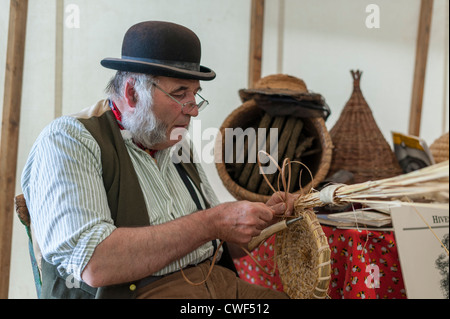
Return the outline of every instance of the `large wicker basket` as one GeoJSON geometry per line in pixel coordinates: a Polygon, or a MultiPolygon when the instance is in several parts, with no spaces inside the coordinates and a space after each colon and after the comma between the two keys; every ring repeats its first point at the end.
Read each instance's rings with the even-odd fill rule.
{"type": "Polygon", "coordinates": [[[351,96],[340,115],[338,120],[330,131],[330,135],[334,145],[332,162],[329,172],[330,176],[340,170],[350,171],[353,175],[353,180],[349,184],[362,182],[395,176],[401,174],[402,172],[394,153],[377,125],[370,108],[363,96],[360,86],[361,71],[351,71],[354,82],[354,88],[351,96]]]}
{"type": "MultiPolygon", "coordinates": [[[[231,113],[225,120],[220,128],[220,133],[216,139],[215,152],[215,160],[218,173],[226,189],[238,200],[246,200],[258,202],[266,202],[270,197],[271,193],[262,176],[256,176],[260,183],[257,189],[250,190],[247,186],[239,182],[239,178],[243,175],[237,172],[235,163],[226,163],[225,158],[225,128],[241,128],[244,130],[251,127],[256,128],[262,119],[267,114],[256,104],[255,100],[252,99],[245,102],[231,113]],[[260,192],[263,187],[265,192],[260,192]]],[[[301,175],[301,181],[297,180],[300,175],[301,165],[292,163],[292,182],[290,190],[293,193],[306,192],[317,185],[327,176],[331,161],[332,151],[332,143],[323,118],[302,118],[303,128],[303,137],[292,138],[292,136],[287,139],[283,137],[283,130],[288,131],[284,127],[278,135],[279,145],[283,139],[297,144],[301,143],[302,138],[306,136],[313,140],[311,148],[318,151],[307,158],[303,162],[311,172],[313,176],[313,180],[311,180],[310,175],[304,168],[301,175]],[[298,187],[301,182],[302,188],[298,187]]],[[[257,163],[251,164],[245,159],[244,163],[239,165],[253,165],[253,177],[258,169],[257,163]]],[[[272,185],[277,189],[277,177],[272,177],[272,185]]],[[[278,156],[278,162],[281,166],[285,155],[278,156]]],[[[285,117],[285,121],[289,120],[285,117]]]]}

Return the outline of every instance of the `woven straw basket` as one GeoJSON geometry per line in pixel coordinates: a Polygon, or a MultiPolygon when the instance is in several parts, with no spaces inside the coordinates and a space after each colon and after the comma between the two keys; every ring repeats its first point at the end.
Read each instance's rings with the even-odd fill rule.
{"type": "Polygon", "coordinates": [[[400,175],[402,172],[394,153],[377,125],[370,108],[363,96],[360,86],[361,71],[351,71],[354,82],[354,86],[352,94],[345,106],[338,120],[330,132],[334,147],[333,152],[333,158],[329,172],[330,176],[340,170],[350,171],[353,175],[353,181],[349,184],[362,182],[400,175]]]}
{"type": "MultiPolygon", "coordinates": [[[[258,173],[260,176],[256,176],[259,180],[260,184],[257,190],[250,190],[238,180],[243,175],[236,172],[236,163],[226,163],[225,155],[225,129],[229,128],[233,129],[238,128],[246,129],[251,127],[256,128],[264,116],[267,116],[263,110],[257,106],[256,101],[252,99],[245,102],[231,113],[225,120],[220,128],[220,133],[216,139],[215,152],[215,161],[219,176],[227,190],[238,200],[247,200],[257,202],[266,202],[270,197],[270,188],[266,188],[266,183],[259,172],[258,163],[248,164],[245,156],[243,165],[253,165],[253,176],[258,173]],[[261,194],[261,188],[265,188],[265,192],[261,194]]],[[[302,118],[303,126],[302,132],[314,139],[313,146],[318,152],[308,157],[308,161],[303,162],[311,172],[313,176],[313,180],[310,179],[309,173],[298,164],[293,163],[292,167],[297,166],[297,173],[293,172],[292,181],[297,176],[297,181],[290,190],[293,193],[306,192],[317,185],[327,176],[332,154],[332,143],[323,118],[302,118]],[[302,190],[298,185],[299,168],[304,169],[301,175],[301,179],[302,190]]],[[[277,177],[272,177],[272,185],[278,190],[277,181],[277,177]]],[[[281,166],[285,157],[278,156],[278,162],[281,166]]],[[[281,143],[283,130],[278,134],[279,144],[281,143]]],[[[302,141],[298,138],[293,141],[298,144],[302,141]]],[[[283,117],[287,121],[287,117],[283,117]]]]}
{"type": "Polygon", "coordinates": [[[439,163],[444,161],[449,160],[449,132],[446,133],[434,141],[430,147],[430,151],[436,163],[439,163]]]}
{"type": "Polygon", "coordinates": [[[306,210],[301,212],[296,209],[296,216],[303,216],[303,219],[293,224],[282,232],[277,233],[276,240],[276,262],[285,293],[292,299],[323,299],[327,298],[327,293],[331,277],[331,260],[330,262],[331,251],[326,236],[323,231],[321,226],[312,210],[306,210]]]}

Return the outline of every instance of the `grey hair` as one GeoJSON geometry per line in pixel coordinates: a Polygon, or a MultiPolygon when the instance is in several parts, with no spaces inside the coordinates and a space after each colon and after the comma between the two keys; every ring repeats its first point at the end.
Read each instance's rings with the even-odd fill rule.
{"type": "Polygon", "coordinates": [[[111,78],[106,87],[105,92],[109,98],[113,100],[117,100],[123,98],[123,93],[126,83],[129,78],[133,78],[135,88],[138,93],[148,91],[153,92],[151,84],[153,82],[158,82],[156,77],[147,74],[137,73],[122,71],[117,71],[115,75],[111,78]]]}
{"type": "Polygon", "coordinates": [[[131,133],[134,141],[143,145],[144,147],[149,148],[157,144],[167,141],[167,125],[158,119],[153,112],[153,94],[154,90],[152,82],[159,82],[157,77],[145,74],[119,71],[111,79],[105,89],[105,92],[109,98],[116,101],[121,100],[125,97],[124,92],[127,81],[132,78],[135,92],[136,107],[131,110],[127,109],[122,112],[122,126],[131,133]]]}

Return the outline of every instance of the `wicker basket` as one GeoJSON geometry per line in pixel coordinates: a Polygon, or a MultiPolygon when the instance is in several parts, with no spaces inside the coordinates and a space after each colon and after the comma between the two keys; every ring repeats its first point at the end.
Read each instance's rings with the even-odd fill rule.
{"type": "Polygon", "coordinates": [[[364,98],[360,88],[361,71],[351,71],[354,82],[353,92],[349,100],[346,104],[338,120],[330,132],[334,147],[333,152],[333,157],[329,173],[329,177],[340,170],[350,171],[353,175],[353,180],[348,184],[365,182],[365,181],[390,177],[401,174],[402,172],[394,153],[377,125],[370,108],[364,98]]]}
{"type": "Polygon", "coordinates": [[[430,151],[436,163],[439,163],[444,161],[449,160],[449,132],[446,133],[434,141],[430,147],[430,151]]]}
{"type": "Polygon", "coordinates": [[[296,210],[296,216],[303,216],[303,220],[295,223],[291,226],[276,235],[276,260],[284,290],[291,299],[324,299],[328,297],[328,290],[331,277],[331,252],[326,235],[312,210],[306,210],[302,211],[296,210]]]}
{"type": "MultiPolygon", "coordinates": [[[[215,160],[218,173],[226,189],[238,200],[246,200],[258,202],[266,202],[270,197],[270,191],[261,192],[261,188],[267,186],[262,176],[258,177],[261,183],[257,190],[249,190],[249,187],[239,182],[239,178],[243,176],[236,171],[236,163],[226,163],[225,158],[225,128],[241,128],[244,130],[251,127],[256,128],[262,119],[267,114],[256,104],[255,100],[252,99],[245,102],[231,113],[225,120],[220,128],[220,133],[216,141],[215,152],[215,160]]],[[[300,182],[292,182],[290,192],[295,193],[306,192],[320,183],[327,175],[331,161],[332,151],[332,143],[323,118],[306,118],[301,120],[303,124],[302,132],[307,136],[314,140],[312,148],[318,151],[303,162],[309,169],[313,176],[313,180],[310,179],[309,173],[304,170],[301,175],[302,179],[301,181],[302,189],[294,187],[300,182]]],[[[293,163],[292,181],[301,174],[293,172],[300,169],[300,165],[293,163]]],[[[240,165],[253,165],[253,177],[258,169],[257,163],[249,164],[245,158],[245,163],[240,165]]],[[[277,189],[276,177],[272,177],[272,185],[277,189]]],[[[278,160],[279,166],[283,162],[284,157],[279,155],[278,160]]],[[[292,139],[296,143],[300,143],[302,138],[292,139]]],[[[280,145],[283,132],[278,135],[280,145]]]]}

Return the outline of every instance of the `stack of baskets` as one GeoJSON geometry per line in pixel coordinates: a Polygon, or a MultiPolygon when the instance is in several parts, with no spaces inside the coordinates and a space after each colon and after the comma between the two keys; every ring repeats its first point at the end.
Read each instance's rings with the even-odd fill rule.
{"type": "MultiPolygon", "coordinates": [[[[285,158],[292,160],[299,160],[308,167],[312,174],[312,180],[309,173],[299,164],[292,164],[291,182],[290,193],[306,192],[317,185],[327,176],[332,154],[332,143],[323,117],[301,117],[302,109],[299,102],[306,100],[310,103],[319,103],[324,100],[320,95],[308,92],[306,86],[302,80],[288,75],[276,74],[261,79],[252,90],[241,90],[240,95],[244,103],[230,114],[222,124],[215,147],[216,165],[220,177],[225,187],[236,199],[262,202],[266,202],[273,193],[262,176],[256,159],[261,146],[265,146],[262,150],[277,158],[280,166],[285,158]],[[278,154],[270,153],[273,147],[269,145],[271,128],[277,129],[278,139],[278,154]],[[245,134],[253,130],[258,137],[258,128],[266,129],[266,145],[257,139],[252,138],[251,134],[245,134]],[[245,133],[233,138],[232,154],[225,154],[230,152],[230,147],[226,147],[227,135],[238,130],[245,133]],[[288,114],[288,110],[295,110],[295,114],[288,114]],[[258,104],[263,99],[264,108],[258,104]],[[245,148],[236,149],[240,146],[245,148]]],[[[265,175],[278,190],[277,182],[278,172],[265,175]]]]}
{"type": "Polygon", "coordinates": [[[353,175],[353,180],[347,184],[362,182],[395,176],[401,174],[402,172],[394,153],[377,125],[370,108],[363,96],[360,87],[360,80],[362,72],[358,70],[351,72],[354,82],[354,86],[352,94],[349,100],[346,104],[337,122],[330,131],[331,138],[334,146],[332,162],[329,171],[330,176],[341,170],[350,171],[353,175]]]}

